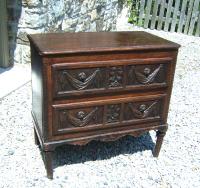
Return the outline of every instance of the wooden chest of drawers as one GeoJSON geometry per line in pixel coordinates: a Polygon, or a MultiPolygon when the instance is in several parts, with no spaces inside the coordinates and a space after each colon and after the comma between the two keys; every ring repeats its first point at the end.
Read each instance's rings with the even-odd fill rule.
{"type": "Polygon", "coordinates": [[[158,156],[161,147],[162,141],[167,129],[167,117],[177,55],[179,45],[150,34],[143,32],[101,32],[99,33],[66,33],[28,35],[31,46],[32,74],[32,113],[35,124],[34,129],[36,144],[40,144],[44,157],[44,161],[47,171],[47,176],[53,179],[52,158],[52,153],[57,146],[64,144],[74,144],[83,145],[92,140],[97,140],[106,141],[115,140],[123,136],[128,135],[138,136],[147,131],[152,130],[157,130],[157,141],[152,155],[158,156]]]}

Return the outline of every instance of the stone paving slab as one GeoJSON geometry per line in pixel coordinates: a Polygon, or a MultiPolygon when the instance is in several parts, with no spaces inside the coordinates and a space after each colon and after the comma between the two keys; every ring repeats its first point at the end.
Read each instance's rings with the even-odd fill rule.
{"type": "Polygon", "coordinates": [[[30,64],[20,65],[22,64],[16,64],[12,67],[8,68],[0,68],[0,99],[6,96],[31,80],[31,69],[30,64]]]}

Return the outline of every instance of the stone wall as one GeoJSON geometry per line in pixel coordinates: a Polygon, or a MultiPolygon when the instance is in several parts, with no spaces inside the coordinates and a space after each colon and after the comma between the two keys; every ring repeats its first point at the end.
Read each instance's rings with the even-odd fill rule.
{"type": "Polygon", "coordinates": [[[116,21],[118,14],[122,11],[123,0],[8,0],[8,5],[7,3],[9,18],[9,33],[10,51],[11,59],[18,63],[26,63],[30,62],[29,43],[27,37],[26,38],[27,33],[56,32],[60,32],[99,31],[106,31],[115,30],[116,26],[116,21]]]}

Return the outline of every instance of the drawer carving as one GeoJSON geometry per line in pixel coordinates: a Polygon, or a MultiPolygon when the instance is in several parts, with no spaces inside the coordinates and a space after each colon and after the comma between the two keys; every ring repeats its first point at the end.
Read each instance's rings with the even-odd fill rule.
{"type": "Polygon", "coordinates": [[[86,113],[86,112],[81,110],[76,113],[76,116],[74,116],[66,111],[64,111],[60,114],[60,118],[61,124],[65,123],[66,122],[70,122],[73,126],[78,127],[83,127],[87,125],[92,119],[93,118],[95,117],[95,114],[98,109],[97,106],[96,108],[87,114],[86,113]]]}
{"type": "Polygon", "coordinates": [[[158,64],[140,64],[132,65],[116,66],[112,66],[89,68],[61,68],[57,70],[53,68],[53,72],[54,76],[53,82],[55,82],[53,89],[53,94],[54,92],[55,97],[59,97],[68,96],[88,94],[99,93],[97,94],[104,93],[109,93],[119,89],[124,90],[148,89],[152,87],[161,87],[166,86],[167,82],[167,78],[166,73],[168,64],[156,63],[158,64]]]}
{"type": "Polygon", "coordinates": [[[134,104],[129,103],[129,106],[132,111],[134,117],[141,119],[146,118],[147,118],[154,109],[157,103],[158,102],[155,102],[153,103],[149,106],[148,106],[145,104],[141,104],[138,109],[136,106],[135,108],[134,104]]]}
{"type": "Polygon", "coordinates": [[[110,123],[119,122],[120,114],[121,105],[119,104],[111,104],[113,105],[108,105],[107,108],[107,123],[110,123]]]}
{"type": "Polygon", "coordinates": [[[128,120],[134,120],[141,119],[150,118],[154,117],[159,116],[160,109],[161,103],[161,101],[148,101],[144,102],[133,102],[126,104],[124,114],[125,119],[128,120]]]}
{"type": "Polygon", "coordinates": [[[92,68],[90,69],[86,68],[83,68],[79,69],[66,69],[58,70],[54,72],[54,78],[53,82],[55,82],[54,87],[53,89],[56,96],[65,95],[69,94],[70,96],[76,93],[76,92],[85,91],[89,90],[89,91],[93,90],[97,90],[105,87],[105,69],[103,68],[92,68]]]}
{"type": "Polygon", "coordinates": [[[69,83],[74,89],[81,90],[87,88],[90,83],[91,85],[91,82],[93,82],[97,74],[100,70],[98,69],[96,69],[91,75],[87,77],[86,73],[85,72],[81,72],[77,75],[78,79],[74,77],[67,72],[68,71],[63,71],[63,75],[61,77],[61,81],[60,79],[62,87],[63,91],[65,88],[65,77],[69,83]]]}
{"type": "Polygon", "coordinates": [[[74,106],[73,105],[63,109],[54,109],[55,120],[55,124],[54,131],[61,133],[66,131],[70,131],[77,130],[83,130],[86,128],[92,129],[98,126],[98,128],[107,128],[111,126],[119,126],[119,124],[128,123],[138,123],[144,121],[152,121],[150,120],[156,121],[160,120],[162,111],[161,107],[163,103],[164,97],[158,99],[135,101],[131,100],[127,102],[118,102],[111,104],[107,104],[107,101],[103,104],[98,105],[94,103],[94,104],[88,107],[80,104],[78,107],[74,106]]]}
{"type": "Polygon", "coordinates": [[[154,65],[137,65],[129,66],[128,71],[128,85],[147,85],[154,84],[165,83],[167,82],[166,77],[166,73],[167,65],[161,64],[156,64],[154,65]]]}
{"type": "Polygon", "coordinates": [[[161,64],[160,66],[153,71],[151,73],[151,69],[149,67],[145,67],[143,71],[144,72],[141,72],[136,69],[134,69],[134,70],[136,77],[137,81],[142,84],[149,84],[153,82],[154,82],[155,79],[163,65],[161,64]]]}
{"type": "Polygon", "coordinates": [[[62,129],[68,127],[84,127],[89,125],[102,124],[102,119],[101,115],[103,111],[101,106],[97,106],[99,107],[80,108],[68,110],[62,110],[58,112],[59,117],[58,122],[59,120],[59,129],[62,129]]]}
{"type": "Polygon", "coordinates": [[[109,87],[119,87],[121,86],[122,88],[123,73],[124,73],[122,67],[120,66],[121,67],[117,66],[119,67],[111,67],[109,71],[109,87]]]}

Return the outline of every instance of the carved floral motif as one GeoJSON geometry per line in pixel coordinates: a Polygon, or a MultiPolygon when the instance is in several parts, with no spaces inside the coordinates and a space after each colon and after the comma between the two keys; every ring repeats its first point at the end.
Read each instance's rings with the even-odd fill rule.
{"type": "Polygon", "coordinates": [[[120,105],[118,104],[111,104],[113,105],[108,105],[107,112],[107,122],[110,123],[116,122],[119,121],[120,115],[120,105]]]}
{"type": "Polygon", "coordinates": [[[123,71],[122,67],[111,67],[109,73],[109,87],[118,87],[122,86],[123,72],[123,71]]]}

